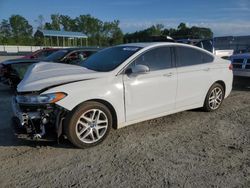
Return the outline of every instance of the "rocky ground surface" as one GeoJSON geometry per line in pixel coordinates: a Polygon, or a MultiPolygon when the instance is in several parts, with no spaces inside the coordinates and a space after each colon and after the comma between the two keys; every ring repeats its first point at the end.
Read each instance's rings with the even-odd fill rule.
{"type": "Polygon", "coordinates": [[[11,126],[11,99],[12,93],[7,86],[0,85],[0,187],[60,187],[64,186],[71,187],[192,187],[250,187],[250,79],[242,81],[237,79],[231,96],[225,100],[223,106],[216,112],[208,113],[197,110],[188,111],[144,122],[118,130],[114,130],[102,144],[88,149],[76,149],[66,141],[60,144],[52,143],[39,143],[29,142],[15,138],[11,126]]]}

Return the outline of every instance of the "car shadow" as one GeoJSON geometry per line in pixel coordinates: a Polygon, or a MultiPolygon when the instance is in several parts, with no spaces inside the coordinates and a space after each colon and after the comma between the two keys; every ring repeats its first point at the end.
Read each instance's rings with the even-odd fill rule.
{"type": "Polygon", "coordinates": [[[16,147],[23,146],[35,148],[46,146],[57,148],[67,148],[71,149],[75,148],[68,140],[61,138],[57,141],[58,140],[50,141],[44,141],[34,140],[22,138],[18,138],[13,128],[11,126],[8,128],[2,129],[0,132],[0,147],[16,147]]]}
{"type": "Polygon", "coordinates": [[[250,77],[234,77],[233,84],[233,90],[238,91],[250,91],[250,77]]]}

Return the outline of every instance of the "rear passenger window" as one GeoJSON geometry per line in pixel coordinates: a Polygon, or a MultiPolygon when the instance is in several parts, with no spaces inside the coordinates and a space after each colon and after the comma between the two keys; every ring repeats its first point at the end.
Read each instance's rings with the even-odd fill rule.
{"type": "Polygon", "coordinates": [[[171,60],[171,51],[170,47],[160,47],[148,51],[141,55],[131,64],[132,66],[142,64],[140,65],[145,65],[149,67],[150,71],[154,71],[159,70],[170,68],[172,67],[171,60]]]}
{"type": "Polygon", "coordinates": [[[208,63],[213,61],[213,56],[210,55],[206,53],[196,49],[187,47],[176,47],[178,63],[179,68],[181,66],[186,66],[197,65],[205,63],[208,63]]]}
{"type": "Polygon", "coordinates": [[[210,51],[208,52],[213,52],[213,46],[211,41],[209,40],[205,40],[207,41],[203,41],[203,47],[204,49],[210,51]]]}
{"type": "Polygon", "coordinates": [[[213,62],[214,58],[213,56],[205,53],[203,53],[203,63],[206,63],[213,62]]]}

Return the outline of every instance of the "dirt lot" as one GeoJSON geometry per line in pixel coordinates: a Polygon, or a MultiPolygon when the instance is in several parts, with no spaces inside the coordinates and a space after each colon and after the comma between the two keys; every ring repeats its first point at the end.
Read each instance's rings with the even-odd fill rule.
{"type": "Polygon", "coordinates": [[[10,100],[12,93],[7,87],[0,85],[0,187],[60,187],[64,186],[71,187],[250,187],[250,82],[248,78],[241,86],[237,84],[229,98],[225,100],[221,109],[213,113],[206,113],[198,110],[188,111],[141,123],[118,130],[112,132],[103,144],[89,149],[75,149],[68,141],[60,144],[52,143],[45,144],[26,142],[15,138],[10,126],[11,112],[10,100]]]}

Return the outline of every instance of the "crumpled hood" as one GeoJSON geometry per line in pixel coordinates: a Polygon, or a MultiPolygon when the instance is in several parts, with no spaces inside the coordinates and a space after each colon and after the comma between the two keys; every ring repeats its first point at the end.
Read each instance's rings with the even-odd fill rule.
{"type": "Polygon", "coordinates": [[[25,75],[23,80],[18,84],[17,91],[20,92],[24,92],[39,91],[48,87],[54,86],[66,83],[83,80],[92,79],[105,75],[105,73],[96,72],[79,66],[58,63],[44,62],[39,62],[41,63],[34,64],[30,66],[25,75]]]}

